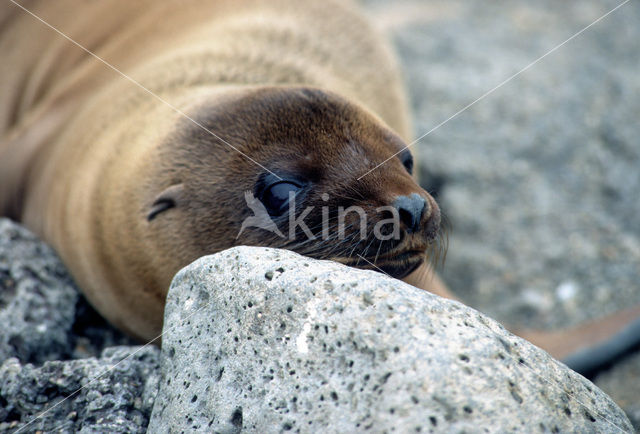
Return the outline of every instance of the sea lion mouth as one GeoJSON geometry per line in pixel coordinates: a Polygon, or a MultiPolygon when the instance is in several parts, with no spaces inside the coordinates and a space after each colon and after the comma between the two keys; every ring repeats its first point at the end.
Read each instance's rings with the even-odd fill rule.
{"type": "Polygon", "coordinates": [[[340,261],[350,266],[382,272],[394,278],[401,279],[405,277],[417,269],[424,261],[426,257],[425,251],[412,250],[396,253],[389,253],[381,257],[368,257],[358,256],[354,258],[350,258],[346,261],[340,261]]]}
{"type": "MultiPolygon", "coordinates": [[[[418,268],[424,261],[424,257],[412,257],[412,258],[400,262],[396,261],[388,263],[382,263],[378,262],[376,265],[379,270],[397,279],[401,279],[407,276],[418,268]]],[[[376,268],[372,268],[375,270],[376,268]]]]}

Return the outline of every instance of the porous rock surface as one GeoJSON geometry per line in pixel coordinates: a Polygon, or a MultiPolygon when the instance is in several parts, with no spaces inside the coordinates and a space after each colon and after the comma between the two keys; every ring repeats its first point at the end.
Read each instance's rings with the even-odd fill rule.
{"type": "Polygon", "coordinates": [[[23,227],[6,219],[0,219],[0,363],[0,432],[144,432],[148,423],[151,407],[157,388],[159,350],[153,346],[141,349],[102,320],[78,292],[71,278],[54,251],[23,227]],[[113,347],[122,343],[130,346],[113,347]]]}
{"type": "Polygon", "coordinates": [[[313,261],[288,251],[245,247],[238,247],[201,259],[179,272],[168,294],[162,352],[162,379],[149,426],[150,432],[283,432],[350,432],[371,429],[376,432],[483,432],[590,432],[631,431],[631,425],[622,411],[598,388],[539,349],[514,336],[492,320],[459,303],[445,300],[373,271],[355,270],[333,262],[313,261]]]}
{"type": "Polygon", "coordinates": [[[104,348],[117,345],[130,345],[136,343],[110,326],[93,309],[79,292],[68,272],[58,256],[50,247],[24,227],[6,218],[0,218],[0,322],[2,329],[0,336],[0,363],[13,356],[25,363],[41,364],[46,361],[98,356],[104,348]]]}
{"type": "Polygon", "coordinates": [[[68,358],[73,348],[73,339],[71,331],[74,322],[75,308],[79,295],[65,268],[51,248],[43,243],[27,230],[7,219],[0,219],[0,323],[3,329],[0,335],[0,362],[10,357],[16,357],[25,362],[40,363],[49,360],[68,358]]]}
{"type": "Polygon", "coordinates": [[[105,350],[100,358],[90,358],[68,361],[50,361],[39,367],[29,364],[23,365],[15,358],[7,359],[0,368],[0,421],[0,432],[60,432],[145,433],[159,378],[158,366],[159,350],[154,347],[128,347],[112,347],[105,350]]]}

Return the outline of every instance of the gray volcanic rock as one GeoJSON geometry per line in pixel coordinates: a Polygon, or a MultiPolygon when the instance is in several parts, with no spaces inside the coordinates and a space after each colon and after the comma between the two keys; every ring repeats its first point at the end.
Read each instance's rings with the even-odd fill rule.
{"type": "Polygon", "coordinates": [[[79,295],[65,268],[53,250],[24,228],[7,219],[0,219],[0,323],[3,329],[0,335],[0,363],[11,357],[16,357],[24,362],[39,363],[49,360],[68,358],[74,349],[75,341],[71,334],[75,316],[75,308],[79,295]]]}
{"type": "Polygon", "coordinates": [[[98,356],[105,347],[117,345],[131,344],[135,342],[110,326],[93,309],[79,292],[66,269],[55,252],[51,248],[25,228],[8,219],[0,218],[0,322],[4,330],[0,334],[0,363],[13,356],[25,363],[40,364],[49,360],[60,360],[93,356],[98,356]]]}
{"type": "Polygon", "coordinates": [[[8,359],[0,368],[0,432],[22,431],[27,432],[106,432],[145,433],[158,382],[158,366],[159,350],[155,347],[113,347],[104,351],[101,359],[91,358],[78,360],[46,362],[43,366],[23,365],[15,358],[8,359]]]}
{"type": "Polygon", "coordinates": [[[2,329],[0,336],[0,432],[12,432],[24,427],[27,433],[35,430],[74,432],[79,430],[121,432],[144,432],[150,412],[154,390],[141,405],[141,384],[153,380],[159,352],[157,348],[146,349],[120,365],[105,378],[92,385],[87,384],[90,379],[112,366],[119,360],[135,351],[138,347],[106,348],[101,359],[92,358],[70,361],[62,360],[99,355],[104,347],[120,343],[133,343],[130,339],[106,324],[79,293],[67,271],[53,250],[23,227],[7,219],[0,219],[0,322],[2,329]],[[33,416],[59,403],[61,404],[32,425],[27,425],[33,416]],[[76,396],[70,396],[84,385],[88,385],[76,396]]]}
{"type": "Polygon", "coordinates": [[[291,430],[298,432],[408,431],[470,432],[487,431],[592,432],[631,431],[631,425],[622,411],[599,389],[537,348],[510,334],[496,322],[457,302],[448,301],[378,273],[353,269],[336,263],[312,260],[288,251],[240,246],[199,260],[177,274],[168,295],[163,341],[162,380],[149,425],[150,432],[277,432],[291,430]]]}

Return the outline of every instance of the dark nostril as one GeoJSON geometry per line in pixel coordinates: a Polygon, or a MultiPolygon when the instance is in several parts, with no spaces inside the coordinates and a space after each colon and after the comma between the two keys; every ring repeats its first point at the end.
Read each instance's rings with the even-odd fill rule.
{"type": "Polygon", "coordinates": [[[418,231],[420,227],[421,220],[427,204],[426,200],[417,193],[413,193],[405,196],[398,196],[392,205],[398,210],[400,219],[406,226],[408,232],[410,233],[418,231]]]}

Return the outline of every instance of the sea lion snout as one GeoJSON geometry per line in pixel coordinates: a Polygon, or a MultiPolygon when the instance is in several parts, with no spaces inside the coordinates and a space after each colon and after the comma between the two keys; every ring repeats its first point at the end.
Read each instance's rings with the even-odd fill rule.
{"type": "Polygon", "coordinates": [[[429,196],[425,197],[417,193],[397,196],[392,204],[398,211],[400,223],[403,229],[409,234],[414,234],[422,231],[425,237],[429,242],[433,241],[437,237],[440,226],[440,211],[436,202],[429,196]]]}
{"type": "Polygon", "coordinates": [[[426,200],[415,192],[409,195],[398,196],[395,200],[392,205],[398,210],[400,221],[404,226],[406,231],[410,233],[417,232],[420,228],[422,217],[426,210],[428,213],[428,205],[426,200]]]}

